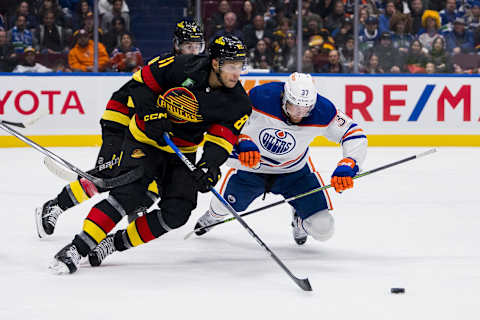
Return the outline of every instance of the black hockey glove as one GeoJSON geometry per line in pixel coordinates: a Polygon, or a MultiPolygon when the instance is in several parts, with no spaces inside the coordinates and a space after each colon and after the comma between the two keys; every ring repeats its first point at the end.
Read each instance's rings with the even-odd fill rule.
{"type": "Polygon", "coordinates": [[[145,132],[148,137],[154,140],[161,146],[166,146],[167,144],[163,138],[163,133],[172,131],[172,127],[171,123],[168,119],[167,112],[165,111],[159,111],[161,112],[148,114],[143,117],[145,124],[145,132]]]}
{"type": "Polygon", "coordinates": [[[204,161],[203,163],[197,164],[197,167],[192,173],[194,177],[196,187],[200,192],[205,193],[209,192],[211,188],[215,186],[218,181],[221,177],[221,170],[217,167],[208,167],[204,161]]]}

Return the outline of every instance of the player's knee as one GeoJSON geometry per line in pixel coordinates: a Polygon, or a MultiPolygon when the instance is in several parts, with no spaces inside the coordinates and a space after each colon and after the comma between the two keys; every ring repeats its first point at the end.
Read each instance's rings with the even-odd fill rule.
{"type": "Polygon", "coordinates": [[[182,200],[177,200],[173,199],[165,201],[166,202],[162,204],[161,209],[162,217],[166,225],[171,229],[179,228],[185,224],[188,220],[194,207],[190,202],[182,200]]]}
{"type": "Polygon", "coordinates": [[[332,215],[326,210],[322,210],[303,220],[303,226],[306,231],[310,235],[315,239],[319,241],[325,241],[329,239],[333,236],[334,232],[334,219],[332,215]]]}
{"type": "Polygon", "coordinates": [[[110,192],[110,195],[114,197],[126,212],[129,213],[135,212],[142,208],[148,208],[153,202],[152,198],[146,193],[144,188],[136,186],[127,185],[127,186],[122,187],[115,189],[110,192]]]}

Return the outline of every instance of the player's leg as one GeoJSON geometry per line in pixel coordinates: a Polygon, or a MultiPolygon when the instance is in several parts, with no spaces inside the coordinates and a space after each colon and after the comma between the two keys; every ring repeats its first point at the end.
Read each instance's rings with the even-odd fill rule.
{"type": "MultiPolygon", "coordinates": [[[[53,234],[58,217],[67,210],[89,199],[96,194],[103,191],[98,189],[92,182],[84,178],[80,178],[65,186],[56,197],[44,203],[42,207],[38,207],[35,211],[37,231],[40,238],[53,234]]],[[[110,162],[118,164],[117,160],[120,156],[120,150],[124,136],[125,127],[114,124],[106,125],[102,123],[102,143],[96,163],[96,166],[110,162]]],[[[106,166],[104,169],[94,175],[104,177],[110,177],[115,166],[106,166]]]]}
{"type": "MultiPolygon", "coordinates": [[[[230,169],[223,181],[220,189],[220,193],[236,211],[244,211],[252,201],[264,192],[265,188],[265,183],[263,178],[258,174],[240,170],[230,169]]],[[[199,218],[195,226],[195,230],[201,227],[207,226],[224,219],[229,213],[228,209],[215,197],[212,196],[209,209],[199,218]]],[[[201,231],[196,232],[196,235],[200,236],[211,230],[207,228],[201,231]]]]}
{"type": "Polygon", "coordinates": [[[118,187],[111,190],[108,198],[97,203],[90,211],[83,224],[82,232],[76,235],[73,241],[58,253],[55,255],[55,259],[50,268],[57,273],[74,272],[77,270],[80,257],[85,256],[99,244],[122,218],[129,213],[151,204],[151,200],[144,191],[155,176],[159,176],[163,172],[165,164],[165,159],[161,157],[164,153],[152,147],[136,142],[132,137],[128,136],[123,146],[124,154],[118,173],[121,174],[141,165],[144,169],[144,176],[133,183],[118,187]]]}
{"type": "MultiPolygon", "coordinates": [[[[334,221],[333,217],[329,212],[332,208],[330,200],[326,190],[290,202],[293,211],[292,228],[293,237],[296,243],[300,245],[305,243],[308,235],[312,236],[314,239],[322,241],[328,240],[334,234],[334,221]]],[[[319,174],[315,171],[311,165],[306,165],[304,168],[294,173],[286,174],[279,177],[272,190],[273,193],[280,194],[287,198],[306,192],[315,188],[322,187],[324,184],[319,174]]]]}

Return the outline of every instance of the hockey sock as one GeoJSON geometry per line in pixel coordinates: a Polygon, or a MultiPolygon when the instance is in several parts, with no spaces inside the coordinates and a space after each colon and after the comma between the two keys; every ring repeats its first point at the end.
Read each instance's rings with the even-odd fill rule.
{"type": "Polygon", "coordinates": [[[73,181],[69,185],[65,186],[57,197],[60,208],[65,211],[66,210],[73,207],[78,204],[84,201],[89,199],[93,196],[99,192],[93,183],[83,178],[79,180],[73,181]]]}

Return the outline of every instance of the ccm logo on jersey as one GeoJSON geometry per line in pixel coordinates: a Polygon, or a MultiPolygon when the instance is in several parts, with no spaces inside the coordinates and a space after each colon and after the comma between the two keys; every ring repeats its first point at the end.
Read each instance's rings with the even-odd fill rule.
{"type": "Polygon", "coordinates": [[[165,113],[152,113],[154,114],[149,114],[144,117],[144,121],[155,120],[163,118],[167,118],[167,114],[165,113]]]}
{"type": "Polygon", "coordinates": [[[260,133],[259,140],[262,147],[266,150],[274,154],[280,155],[285,154],[291,151],[296,146],[296,142],[292,134],[286,131],[272,128],[265,128],[260,133]]]}

